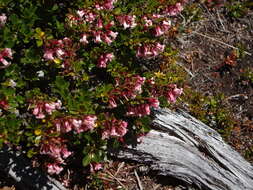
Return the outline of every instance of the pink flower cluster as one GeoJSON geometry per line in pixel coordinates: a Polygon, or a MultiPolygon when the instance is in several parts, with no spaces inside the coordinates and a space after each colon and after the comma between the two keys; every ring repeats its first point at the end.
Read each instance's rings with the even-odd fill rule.
{"type": "Polygon", "coordinates": [[[116,88],[112,90],[109,94],[110,98],[109,99],[109,107],[112,108],[118,107],[117,106],[117,100],[118,102],[121,98],[125,98],[127,100],[135,98],[138,94],[142,93],[142,85],[143,85],[145,81],[145,77],[141,77],[138,75],[137,75],[130,77],[126,77],[124,81],[120,84],[119,81],[117,81],[116,88]]]}
{"type": "Polygon", "coordinates": [[[33,109],[33,114],[37,119],[41,119],[45,118],[46,114],[47,114],[51,115],[53,111],[58,110],[56,109],[61,109],[61,106],[62,104],[60,100],[56,101],[58,102],[48,102],[40,101],[35,103],[35,107],[33,109]]]}
{"type": "Polygon", "coordinates": [[[61,133],[65,133],[69,132],[73,130],[77,133],[79,133],[84,132],[89,130],[93,130],[96,124],[97,117],[94,115],[86,115],[81,118],[59,118],[55,120],[54,121],[54,126],[56,127],[56,131],[61,133]]]}
{"type": "Polygon", "coordinates": [[[181,88],[177,88],[177,86],[178,85],[172,84],[168,86],[169,88],[167,92],[166,91],[165,96],[169,102],[174,103],[176,102],[177,97],[181,95],[183,91],[183,89],[181,88]]]}
{"type": "Polygon", "coordinates": [[[84,44],[88,44],[89,43],[88,38],[88,36],[92,36],[95,43],[100,43],[104,42],[108,44],[109,45],[115,40],[118,34],[117,32],[113,32],[110,28],[114,25],[114,22],[112,21],[109,23],[105,25],[104,26],[101,19],[98,19],[96,24],[95,27],[91,27],[90,29],[91,30],[86,33],[82,34],[82,36],[80,40],[80,42],[84,44]]]}
{"type": "Polygon", "coordinates": [[[133,15],[123,15],[121,16],[117,16],[117,19],[120,24],[123,25],[124,29],[131,28],[133,28],[137,26],[137,23],[135,21],[136,17],[135,15],[131,16],[133,15]]]}
{"type": "Polygon", "coordinates": [[[122,120],[118,120],[113,118],[114,119],[109,119],[107,120],[103,123],[104,129],[102,133],[102,139],[109,139],[111,137],[123,137],[127,132],[127,127],[128,123],[122,120]]]}
{"type": "Polygon", "coordinates": [[[40,148],[40,154],[42,155],[46,155],[53,159],[54,161],[54,163],[50,163],[46,165],[47,169],[49,174],[59,174],[63,169],[64,168],[60,166],[60,164],[64,164],[64,159],[68,158],[72,153],[67,148],[66,144],[64,144],[64,141],[60,138],[50,138],[52,139],[48,139],[48,141],[42,141],[47,143],[43,143],[40,148]]]}
{"type": "Polygon", "coordinates": [[[4,100],[0,100],[0,108],[2,109],[6,109],[4,110],[8,109],[9,105],[7,101],[3,99],[4,100]]]}
{"type": "Polygon", "coordinates": [[[4,48],[4,49],[0,51],[0,62],[5,66],[7,66],[11,64],[11,63],[6,60],[6,58],[12,59],[13,58],[12,55],[12,50],[9,48],[4,48]]]}
{"type": "Polygon", "coordinates": [[[76,55],[75,54],[73,51],[71,51],[72,44],[73,46],[72,40],[66,37],[62,40],[49,40],[46,45],[44,52],[44,54],[43,58],[48,61],[54,61],[52,60],[58,59],[62,60],[67,57],[71,57],[76,55]]]}
{"type": "Polygon", "coordinates": [[[64,168],[57,163],[47,163],[46,168],[47,166],[47,172],[51,175],[55,174],[59,174],[63,169],[64,168]]]}
{"type": "Polygon", "coordinates": [[[185,1],[181,3],[181,2],[176,3],[175,5],[171,5],[167,7],[166,8],[163,13],[166,15],[171,16],[175,16],[179,14],[183,9],[183,3],[187,2],[185,1]]]}
{"type": "Polygon", "coordinates": [[[118,1],[116,0],[106,0],[101,3],[95,5],[95,8],[98,10],[111,10],[115,7],[112,5],[118,1]]]}
{"type": "MultiPolygon", "coordinates": [[[[73,15],[72,19],[74,22],[77,21],[79,21],[79,23],[87,23],[86,22],[90,23],[94,22],[97,16],[97,14],[91,10],[87,9],[80,9],[82,10],[77,10],[76,12],[78,16],[79,17],[74,17],[73,15]]],[[[78,24],[78,23],[74,23],[77,24],[78,24]]]]}
{"type": "Polygon", "coordinates": [[[99,59],[98,60],[97,67],[102,68],[106,68],[108,60],[110,63],[114,57],[113,53],[107,53],[102,55],[101,55],[99,59]]]}
{"type": "Polygon", "coordinates": [[[144,22],[144,26],[146,30],[147,28],[152,26],[153,24],[153,23],[152,19],[150,19],[146,16],[145,15],[142,19],[144,22]]]}
{"type": "Polygon", "coordinates": [[[145,57],[143,58],[153,57],[158,55],[162,52],[164,51],[165,45],[161,45],[160,43],[156,43],[154,44],[148,44],[140,45],[137,50],[136,56],[139,57],[145,57]]]}
{"type": "MultiPolygon", "coordinates": [[[[161,96],[166,97],[167,101],[170,103],[175,103],[177,98],[183,93],[183,88],[178,88],[176,84],[170,84],[163,86],[165,85],[157,85],[154,80],[153,78],[147,80],[147,85],[148,83],[150,90],[151,88],[151,93],[153,97],[157,97],[161,96]]],[[[154,105],[153,107],[155,107],[154,105]]]]}
{"type": "Polygon", "coordinates": [[[118,32],[114,32],[110,30],[103,32],[105,31],[98,30],[100,31],[94,31],[92,32],[95,39],[94,40],[95,43],[99,43],[104,42],[108,44],[109,45],[115,40],[118,34],[118,32]]]}
{"type": "Polygon", "coordinates": [[[154,34],[157,38],[157,36],[160,36],[167,32],[171,26],[171,22],[169,21],[165,21],[164,19],[161,24],[156,26],[154,32],[154,34]]]}
{"type": "Polygon", "coordinates": [[[0,27],[2,27],[6,24],[7,18],[7,17],[4,13],[0,15],[0,27]]]}
{"type": "Polygon", "coordinates": [[[156,108],[159,107],[159,102],[157,98],[148,98],[148,103],[141,104],[134,106],[132,106],[128,107],[126,115],[129,116],[134,116],[141,117],[146,115],[150,115],[150,108],[152,107],[156,108]]]}

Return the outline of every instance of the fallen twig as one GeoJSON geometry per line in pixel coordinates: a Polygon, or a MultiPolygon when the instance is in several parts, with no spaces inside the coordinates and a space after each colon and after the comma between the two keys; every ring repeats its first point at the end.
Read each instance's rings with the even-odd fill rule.
{"type": "MultiPolygon", "coordinates": [[[[199,33],[195,31],[192,31],[192,33],[196,34],[209,39],[219,43],[226,46],[234,49],[239,50],[239,48],[238,48],[226,43],[212,37],[208,36],[204,34],[199,33]]],[[[244,53],[250,56],[252,56],[252,54],[246,51],[243,51],[244,53]]]]}
{"type": "Polygon", "coordinates": [[[138,175],[135,169],[134,172],[134,173],[136,177],[138,185],[140,190],[143,190],[142,184],[138,175]]]}
{"type": "Polygon", "coordinates": [[[123,183],[116,177],[111,173],[108,171],[106,172],[114,179],[125,189],[127,189],[123,183]]]}

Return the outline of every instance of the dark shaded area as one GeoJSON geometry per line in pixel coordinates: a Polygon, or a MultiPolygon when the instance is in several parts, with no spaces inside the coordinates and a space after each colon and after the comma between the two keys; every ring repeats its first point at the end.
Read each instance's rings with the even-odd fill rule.
{"type": "Polygon", "coordinates": [[[10,176],[15,182],[16,187],[17,187],[21,190],[66,190],[59,182],[53,179],[46,175],[41,171],[36,168],[32,168],[31,164],[21,153],[17,151],[13,151],[7,147],[3,147],[0,151],[0,171],[5,172],[6,176],[10,176]]]}

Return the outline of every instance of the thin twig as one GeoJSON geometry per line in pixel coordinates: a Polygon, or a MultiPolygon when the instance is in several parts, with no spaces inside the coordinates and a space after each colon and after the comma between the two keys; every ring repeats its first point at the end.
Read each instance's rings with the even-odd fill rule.
{"type": "Polygon", "coordinates": [[[185,67],[184,66],[182,63],[178,62],[176,63],[183,68],[192,78],[196,76],[190,71],[190,70],[185,67]]]}
{"type": "Polygon", "coordinates": [[[141,182],[137,173],[135,169],[134,172],[134,173],[137,179],[138,185],[140,190],[144,190],[143,189],[141,182]]]}
{"type": "Polygon", "coordinates": [[[157,185],[153,188],[153,190],[157,190],[161,185],[159,184],[157,185]]]}
{"type": "Polygon", "coordinates": [[[217,10],[217,15],[220,23],[224,31],[226,31],[226,30],[220,16],[218,11],[217,10]]]}
{"type": "MultiPolygon", "coordinates": [[[[209,39],[224,45],[231,48],[238,50],[240,49],[238,48],[233,46],[219,40],[203,34],[199,33],[195,31],[192,31],[192,33],[196,34],[209,39]]],[[[250,56],[252,56],[252,54],[246,51],[243,51],[244,53],[250,56]]]]}
{"type": "Polygon", "coordinates": [[[122,183],[121,182],[118,178],[116,178],[113,174],[108,171],[106,172],[114,179],[125,189],[127,189],[125,185],[122,183]]]}
{"type": "Polygon", "coordinates": [[[122,168],[123,168],[125,163],[123,161],[119,166],[115,174],[116,177],[118,173],[121,169],[122,168]]]}

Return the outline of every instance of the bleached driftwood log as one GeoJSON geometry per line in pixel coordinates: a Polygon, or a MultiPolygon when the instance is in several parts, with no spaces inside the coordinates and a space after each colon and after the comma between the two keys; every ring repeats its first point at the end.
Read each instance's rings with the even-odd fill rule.
{"type": "Polygon", "coordinates": [[[15,152],[10,149],[6,147],[5,147],[1,149],[0,150],[0,171],[10,177],[15,181],[15,185],[19,188],[17,189],[26,190],[67,190],[61,183],[54,179],[48,176],[43,172],[36,168],[32,167],[30,161],[25,158],[23,154],[19,152],[15,152]]]}
{"type": "Polygon", "coordinates": [[[153,124],[155,126],[155,130],[153,130],[144,138],[142,142],[135,147],[129,146],[117,152],[112,152],[113,155],[119,158],[136,161],[150,166],[151,169],[156,171],[161,175],[176,178],[188,184],[197,186],[199,189],[210,190],[253,190],[253,166],[243,158],[234,150],[222,140],[221,136],[215,131],[183,111],[173,112],[167,109],[158,109],[154,111],[155,117],[153,124]]]}

